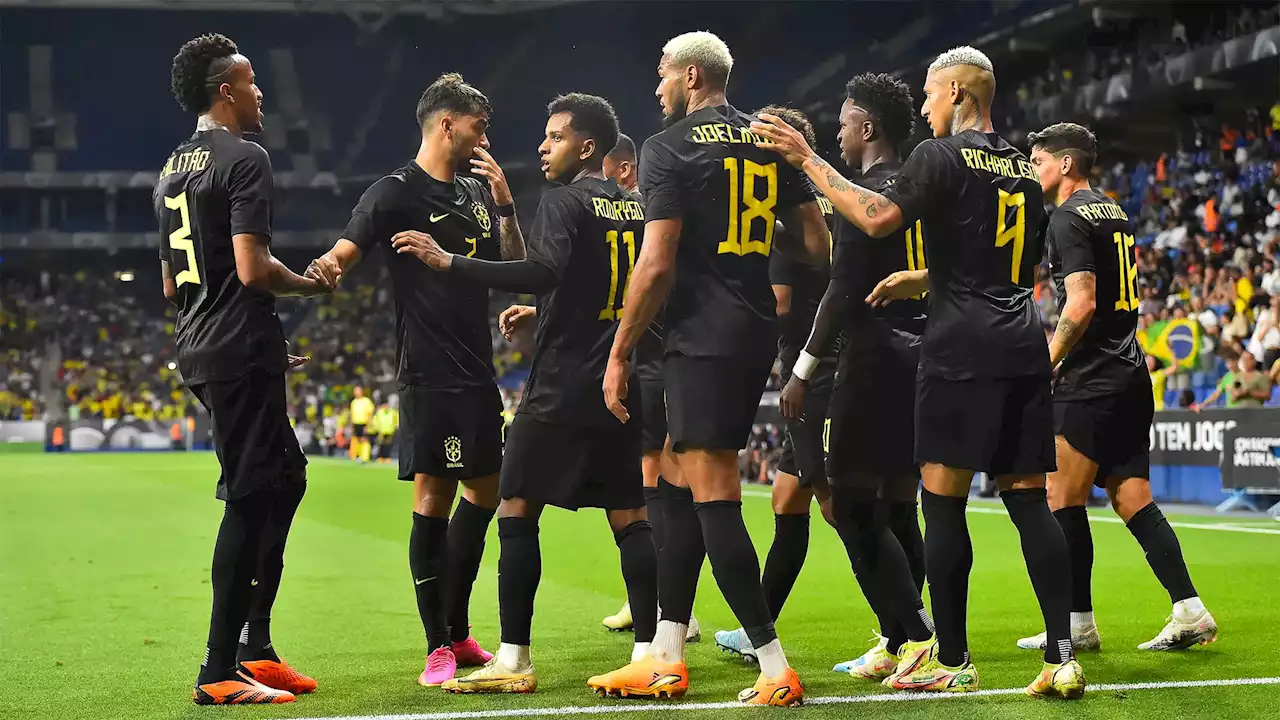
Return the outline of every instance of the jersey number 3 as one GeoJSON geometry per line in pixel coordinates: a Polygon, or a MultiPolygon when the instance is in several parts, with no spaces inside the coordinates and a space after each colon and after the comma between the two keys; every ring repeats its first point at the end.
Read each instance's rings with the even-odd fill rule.
{"type": "Polygon", "coordinates": [[[741,255],[756,253],[766,256],[770,254],[775,225],[775,209],[778,197],[777,163],[757,164],[752,159],[724,158],[724,169],[729,173],[728,226],[726,239],[718,244],[717,253],[741,255]],[[762,240],[751,240],[752,222],[758,218],[764,222],[764,236],[762,240]],[[756,178],[764,178],[766,186],[766,193],[763,199],[756,197],[756,178]]]}
{"type": "Polygon", "coordinates": [[[1012,243],[1011,274],[1011,282],[1018,286],[1025,241],[1025,193],[1010,193],[998,188],[999,196],[999,205],[997,215],[997,226],[995,246],[1001,248],[1012,243]],[[1015,218],[1012,224],[1008,222],[1011,212],[1015,218]]]}
{"type": "Polygon", "coordinates": [[[201,280],[193,241],[190,237],[191,231],[188,202],[184,191],[175,197],[165,197],[164,202],[167,209],[180,211],[181,226],[169,234],[168,239],[171,250],[181,250],[185,252],[187,263],[186,269],[178,272],[174,278],[176,285],[180,287],[185,283],[200,284],[201,280]]]}
{"type": "MultiPolygon", "coordinates": [[[[622,308],[618,307],[618,290],[620,269],[619,254],[619,230],[609,230],[606,234],[606,242],[609,246],[610,270],[610,279],[609,292],[606,307],[599,312],[598,320],[614,321],[621,318],[623,313],[622,308]]],[[[631,271],[635,264],[635,233],[631,231],[623,231],[621,235],[622,242],[626,248],[628,264],[626,270],[626,275],[622,283],[623,287],[622,296],[624,302],[631,275],[631,271]]]]}

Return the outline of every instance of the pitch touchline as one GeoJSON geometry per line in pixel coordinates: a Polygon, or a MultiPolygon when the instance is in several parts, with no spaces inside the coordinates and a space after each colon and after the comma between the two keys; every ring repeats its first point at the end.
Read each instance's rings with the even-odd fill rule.
{"type": "MultiPolygon", "coordinates": [[[[1245,527],[1239,525],[1179,522],[1169,522],[1173,528],[1197,529],[1226,532],[1271,535],[1280,535],[1280,529],[1245,527]]],[[[967,509],[969,513],[1006,515],[1004,508],[976,506],[971,504],[967,509]]],[[[745,497],[768,498],[772,497],[770,492],[748,487],[744,487],[741,494],[745,497]]],[[[1099,523],[1124,524],[1119,518],[1100,516],[1089,514],[1089,522],[1099,523]]],[[[373,469],[384,469],[377,465],[358,466],[373,469]]],[[[320,458],[336,462],[348,462],[333,458],[320,458]]]]}
{"type": "MultiPolygon", "coordinates": [[[[756,707],[735,702],[695,703],[633,702],[620,700],[614,705],[573,706],[553,708],[530,708],[495,710],[331,717],[327,718],[305,718],[301,720],[438,720],[480,718],[529,717],[572,715],[592,715],[654,711],[659,708],[664,712],[750,708],[756,707]]],[[[906,693],[821,697],[806,699],[807,705],[827,705],[869,703],[934,701],[1024,694],[1023,688],[985,689],[967,693],[906,693]]],[[[1088,691],[1093,692],[1263,685],[1280,685],[1280,677],[1264,677],[1216,680],[1178,681],[1090,685],[1088,691]]]]}

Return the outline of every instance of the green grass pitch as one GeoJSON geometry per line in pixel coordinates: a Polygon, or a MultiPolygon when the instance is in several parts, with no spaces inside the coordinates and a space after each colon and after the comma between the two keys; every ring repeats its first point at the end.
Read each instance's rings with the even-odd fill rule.
{"type": "MultiPolygon", "coordinates": [[[[205,639],[210,601],[209,564],[221,506],[212,496],[217,461],[207,454],[0,455],[0,718],[105,719],[335,717],[581,707],[642,710],[625,717],[740,717],[751,709],[717,708],[675,713],[669,703],[651,711],[636,702],[598,699],[585,688],[585,678],[626,662],[632,636],[604,632],[599,619],[617,609],[624,596],[615,547],[601,511],[546,511],[542,525],[543,576],[534,619],[534,654],[541,688],[534,696],[453,697],[415,685],[425,650],[406,561],[411,489],[387,466],[364,467],[326,459],[312,461],[310,487],[290,539],[285,577],[273,621],[276,646],[296,666],[320,680],[320,691],[291,705],[262,708],[197,708],[190,703],[190,690],[205,639]]],[[[1091,684],[1155,683],[1276,676],[1280,650],[1274,631],[1280,615],[1280,535],[1188,529],[1178,530],[1195,582],[1223,629],[1219,643],[1178,654],[1147,654],[1133,648],[1159,630],[1168,612],[1168,600],[1123,525],[1096,522],[1095,606],[1105,651],[1081,657],[1091,684]]],[[[1016,694],[927,701],[817,704],[791,711],[798,717],[1082,717],[1086,718],[1275,717],[1278,685],[1232,686],[1091,691],[1080,704],[1035,701],[1016,694]]],[[[790,660],[799,669],[810,699],[881,694],[883,688],[830,672],[831,665],[862,653],[875,625],[834,535],[815,515],[807,564],[777,626],[790,660]]],[[[969,515],[976,556],[971,586],[970,638],[983,689],[1021,688],[1039,671],[1040,658],[1013,646],[1016,638],[1038,631],[1038,612],[1011,523],[993,508],[969,515]]],[[[725,702],[754,681],[756,670],[715,651],[712,632],[736,626],[706,567],[695,606],[705,639],[688,650],[693,687],[685,703],[725,702]]],[[[492,530],[472,609],[473,634],[490,650],[497,645],[496,530],[492,530]]],[[[744,514],[762,557],[772,537],[771,508],[759,488],[744,499],[744,514]]],[[[1196,523],[1222,522],[1202,518],[1173,518],[1196,523]]]]}

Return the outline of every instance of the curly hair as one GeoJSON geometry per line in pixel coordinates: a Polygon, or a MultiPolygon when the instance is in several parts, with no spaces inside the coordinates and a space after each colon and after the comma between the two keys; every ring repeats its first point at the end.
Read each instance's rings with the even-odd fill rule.
{"type": "Polygon", "coordinates": [[[775,115],[800,132],[810,147],[816,149],[817,142],[815,131],[811,122],[802,111],[781,105],[768,105],[757,110],[752,114],[757,116],[763,113],[775,115]]]}
{"type": "Polygon", "coordinates": [[[853,77],[846,86],[847,97],[869,113],[878,131],[882,132],[897,147],[909,140],[914,128],[915,116],[914,102],[909,86],[899,79],[884,73],[865,73],[853,77]]]}
{"type": "Polygon", "coordinates": [[[604,98],[584,93],[571,93],[558,96],[549,103],[547,110],[549,116],[564,112],[571,113],[570,125],[575,132],[595,140],[597,149],[595,157],[600,160],[617,145],[619,136],[619,123],[613,106],[604,98]]]}
{"type": "Polygon", "coordinates": [[[1051,125],[1038,132],[1030,132],[1027,139],[1031,149],[1039,148],[1059,158],[1065,154],[1070,154],[1079,171],[1087,176],[1095,163],[1097,154],[1097,137],[1087,128],[1076,123],[1064,122],[1051,125]]]}
{"type": "Polygon", "coordinates": [[[222,34],[210,33],[195,38],[183,44],[174,58],[171,71],[171,90],[178,103],[185,111],[200,114],[208,111],[212,105],[211,86],[210,80],[219,77],[234,64],[233,57],[239,53],[236,43],[222,34]]]}
{"type": "Polygon", "coordinates": [[[416,108],[416,115],[419,126],[424,125],[430,117],[442,110],[468,115],[489,115],[493,111],[490,101],[480,90],[465,82],[462,75],[455,72],[442,74],[422,94],[416,108]]]}

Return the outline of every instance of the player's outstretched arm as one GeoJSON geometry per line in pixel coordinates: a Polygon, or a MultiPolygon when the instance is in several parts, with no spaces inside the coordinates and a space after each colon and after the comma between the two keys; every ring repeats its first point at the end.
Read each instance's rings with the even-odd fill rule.
{"type": "Polygon", "coordinates": [[[314,277],[304,277],[293,272],[272,255],[267,244],[250,232],[233,235],[233,245],[238,278],[244,286],[267,291],[278,296],[313,296],[331,292],[333,287],[314,277]]]}
{"type": "Polygon", "coordinates": [[[1067,299],[1049,346],[1051,367],[1057,367],[1087,329],[1096,309],[1096,277],[1093,271],[1078,271],[1067,276],[1065,280],[1067,299]]]}
{"type": "Polygon", "coordinates": [[[676,258],[683,221],[679,218],[654,219],[645,224],[644,239],[640,255],[632,272],[625,299],[624,307],[609,358],[603,386],[606,405],[620,421],[625,422],[630,418],[622,402],[627,396],[627,384],[632,354],[641,337],[650,325],[665,302],[674,277],[676,258]]]}
{"type": "Polygon", "coordinates": [[[880,281],[864,301],[874,307],[882,307],[895,300],[907,299],[918,296],[929,289],[929,282],[928,269],[911,271],[897,271],[880,281]]]}
{"type": "Polygon", "coordinates": [[[851,182],[845,178],[810,148],[803,135],[777,116],[765,113],[759,116],[760,120],[752,123],[751,130],[768,141],[756,143],[757,147],[778,152],[790,164],[804,172],[831,202],[837,211],[864,232],[874,238],[882,238],[903,225],[903,215],[901,209],[884,195],[851,182]]]}

